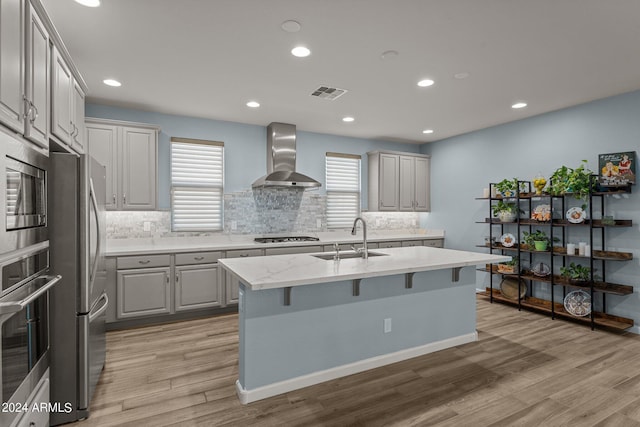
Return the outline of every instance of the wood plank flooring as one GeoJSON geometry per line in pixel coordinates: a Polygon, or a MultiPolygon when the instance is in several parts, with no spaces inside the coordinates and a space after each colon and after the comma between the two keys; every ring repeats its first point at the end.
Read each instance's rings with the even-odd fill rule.
{"type": "Polygon", "coordinates": [[[479,341],[292,392],[243,406],[234,394],[237,375],[237,314],[108,333],[106,366],[91,406],[91,418],[71,425],[82,427],[99,426],[432,426],[640,426],[640,337],[632,334],[614,334],[524,311],[477,298],[479,341]]]}

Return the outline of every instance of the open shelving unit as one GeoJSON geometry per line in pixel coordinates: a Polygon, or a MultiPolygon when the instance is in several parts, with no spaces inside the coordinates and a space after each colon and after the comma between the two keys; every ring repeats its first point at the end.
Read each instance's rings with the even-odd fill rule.
{"type": "MultiPolygon", "coordinates": [[[[531,232],[535,229],[543,229],[551,239],[552,245],[545,251],[540,251],[519,242],[509,247],[496,243],[488,243],[476,246],[504,254],[512,254],[518,257],[519,263],[515,273],[509,274],[498,272],[495,265],[477,269],[490,274],[489,287],[482,293],[492,302],[499,302],[517,307],[548,314],[553,318],[567,319],[590,326],[616,330],[624,330],[634,325],[633,319],[607,314],[607,295],[625,296],[633,293],[633,286],[606,282],[606,267],[608,262],[621,262],[633,259],[633,253],[606,250],[606,229],[611,228],[627,228],[633,225],[631,220],[617,219],[612,223],[603,223],[602,218],[606,213],[605,199],[607,195],[628,194],[632,191],[630,186],[620,190],[608,192],[594,191],[588,195],[588,217],[582,223],[573,223],[563,218],[566,211],[566,199],[574,196],[569,194],[558,196],[546,193],[538,194],[530,191],[518,192],[512,197],[493,196],[475,199],[489,201],[489,217],[476,223],[489,225],[489,239],[493,242],[493,238],[501,236],[508,230],[517,236],[518,242],[522,239],[523,231],[531,232]],[[561,286],[563,298],[567,295],[567,289],[581,289],[589,293],[591,298],[591,314],[582,318],[566,311],[562,302],[555,301],[556,288],[561,286]],[[588,243],[592,249],[588,256],[567,254],[566,244],[570,230],[575,229],[588,230],[588,243]],[[516,203],[517,207],[526,213],[526,218],[518,214],[514,222],[502,222],[491,215],[491,205],[500,200],[516,203]],[[573,260],[590,267],[590,279],[584,282],[573,282],[558,274],[557,270],[573,260]],[[524,296],[517,292],[517,298],[509,298],[494,286],[495,276],[503,278],[511,275],[518,283],[527,282],[527,290],[524,296]],[[548,276],[535,275],[531,270],[523,268],[523,257],[527,257],[531,266],[534,257],[547,256],[551,272],[548,276]],[[534,203],[549,205],[552,213],[550,221],[542,222],[531,218],[534,203]],[[542,284],[550,285],[549,300],[533,296],[533,288],[542,284]],[[596,311],[596,296],[599,296],[600,310],[596,311]],[[552,246],[555,238],[559,241],[560,246],[552,246]],[[594,275],[596,265],[601,278],[594,275]],[[498,229],[500,234],[495,235],[498,229]]],[[[518,189],[521,185],[530,190],[531,181],[518,181],[518,189]]],[[[494,190],[496,183],[490,183],[491,194],[495,194],[494,190]]]]}

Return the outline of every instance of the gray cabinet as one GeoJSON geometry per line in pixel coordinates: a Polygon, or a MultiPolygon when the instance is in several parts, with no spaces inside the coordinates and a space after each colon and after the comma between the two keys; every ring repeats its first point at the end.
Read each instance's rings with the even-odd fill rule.
{"type": "Polygon", "coordinates": [[[150,315],[169,314],[171,310],[171,262],[170,255],[150,255],[146,256],[117,257],[116,292],[116,319],[124,319],[150,315]]]}
{"type": "Polygon", "coordinates": [[[217,307],[222,306],[222,285],[217,261],[223,253],[219,251],[211,251],[213,252],[190,253],[175,254],[175,312],[204,308],[217,307]]]}
{"type": "Polygon", "coordinates": [[[159,128],[149,125],[90,118],[85,121],[87,151],[101,163],[105,165],[107,170],[107,201],[106,208],[110,210],[154,210],[157,205],[157,142],[159,128]]]}
{"type": "Polygon", "coordinates": [[[423,245],[425,246],[432,247],[443,248],[444,246],[444,239],[427,239],[426,241],[425,239],[423,245]]]}
{"type": "Polygon", "coordinates": [[[42,21],[29,1],[25,1],[27,30],[26,35],[26,43],[24,115],[24,136],[31,141],[44,148],[48,148],[49,144],[50,92],[50,36],[42,21]]]}
{"type": "Polygon", "coordinates": [[[84,112],[85,96],[84,91],[75,79],[70,66],[54,45],[51,50],[52,66],[51,126],[51,134],[68,147],[79,153],[84,153],[85,149],[84,144],[84,112]]]}
{"type": "Polygon", "coordinates": [[[429,178],[430,160],[429,156],[410,153],[384,152],[377,151],[368,153],[368,172],[369,180],[368,203],[370,211],[430,211],[430,185],[429,178]]]}
{"type": "Polygon", "coordinates": [[[24,125],[25,101],[23,97],[25,85],[25,52],[24,48],[25,36],[24,0],[0,0],[0,123],[19,133],[24,133],[24,125]]]}
{"type": "Polygon", "coordinates": [[[118,270],[117,275],[117,318],[122,319],[150,315],[169,314],[171,311],[171,296],[170,267],[155,267],[151,268],[146,268],[126,270],[118,270]]]}
{"type": "Polygon", "coordinates": [[[378,248],[382,249],[387,248],[394,248],[403,246],[401,241],[384,241],[382,242],[378,242],[378,248]]]}
{"type": "MultiPolygon", "coordinates": [[[[238,304],[239,300],[239,281],[231,274],[225,271],[225,305],[238,304]]],[[[265,255],[262,249],[247,249],[245,250],[231,250],[226,252],[225,258],[249,257],[265,255]]]]}

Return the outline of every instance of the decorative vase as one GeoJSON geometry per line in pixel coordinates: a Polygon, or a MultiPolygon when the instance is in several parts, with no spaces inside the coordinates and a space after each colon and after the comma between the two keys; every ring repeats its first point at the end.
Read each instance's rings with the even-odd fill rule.
{"type": "Polygon", "coordinates": [[[511,211],[501,211],[497,215],[501,223],[502,222],[512,222],[514,221],[516,217],[516,213],[511,211]]]}
{"type": "Polygon", "coordinates": [[[536,251],[545,251],[547,250],[548,242],[546,241],[534,241],[534,246],[536,251]]]}

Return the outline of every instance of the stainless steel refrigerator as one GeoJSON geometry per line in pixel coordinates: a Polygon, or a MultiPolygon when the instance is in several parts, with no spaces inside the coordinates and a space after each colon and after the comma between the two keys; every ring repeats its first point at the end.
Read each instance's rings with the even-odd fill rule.
{"type": "Polygon", "coordinates": [[[105,323],[108,300],[106,292],[106,270],[104,257],[105,239],[105,223],[106,177],[105,167],[88,155],[79,156],[63,153],[51,153],[48,184],[50,260],[52,274],[62,274],[62,280],[50,295],[50,308],[51,402],[72,403],[72,411],[51,412],[51,425],[57,425],[88,417],[90,402],[105,362],[106,346],[105,323]]]}

